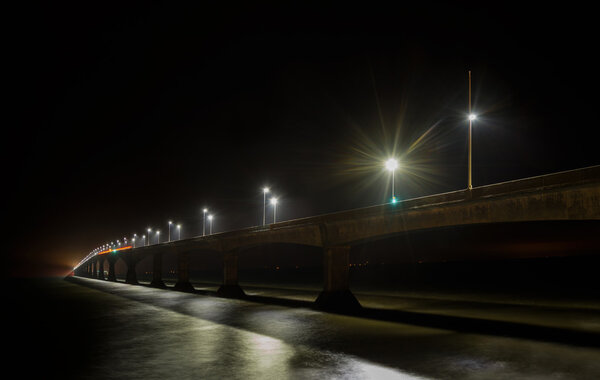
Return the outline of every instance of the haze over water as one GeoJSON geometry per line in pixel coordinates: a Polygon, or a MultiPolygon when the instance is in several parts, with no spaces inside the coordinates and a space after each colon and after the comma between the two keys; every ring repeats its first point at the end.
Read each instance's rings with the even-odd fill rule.
{"type": "MultiPolygon", "coordinates": [[[[60,279],[18,283],[11,293],[13,325],[21,329],[11,345],[11,357],[26,359],[19,371],[20,375],[56,376],[83,379],[249,379],[309,379],[342,378],[347,379],[478,378],[595,378],[600,372],[600,352],[597,348],[464,332],[320,312],[308,308],[219,298],[212,296],[77,278],[73,282],[60,279]]],[[[267,289],[260,294],[269,295],[267,289]]]]}

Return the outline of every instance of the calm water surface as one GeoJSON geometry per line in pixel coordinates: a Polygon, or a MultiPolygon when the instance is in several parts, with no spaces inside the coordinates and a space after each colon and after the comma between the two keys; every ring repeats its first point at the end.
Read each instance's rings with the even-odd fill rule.
{"type": "Polygon", "coordinates": [[[32,282],[24,281],[5,287],[13,312],[8,326],[19,333],[9,340],[11,351],[8,362],[18,371],[19,377],[27,376],[87,379],[454,379],[589,379],[600,378],[600,349],[523,339],[475,334],[325,313],[302,307],[289,307],[164,290],[78,278],[77,283],[57,279],[32,282]]]}

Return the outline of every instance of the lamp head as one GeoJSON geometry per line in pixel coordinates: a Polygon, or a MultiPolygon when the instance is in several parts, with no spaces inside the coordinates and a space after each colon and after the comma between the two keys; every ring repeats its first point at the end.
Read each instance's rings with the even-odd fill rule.
{"type": "Polygon", "coordinates": [[[392,171],[396,170],[398,166],[398,161],[392,157],[385,162],[385,166],[387,170],[392,171]]]}

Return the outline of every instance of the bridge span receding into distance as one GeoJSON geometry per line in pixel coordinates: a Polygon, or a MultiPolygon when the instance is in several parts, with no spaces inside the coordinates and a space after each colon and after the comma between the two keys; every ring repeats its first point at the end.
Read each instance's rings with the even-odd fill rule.
{"type": "MultiPolygon", "coordinates": [[[[204,252],[217,252],[223,256],[223,280],[217,294],[226,297],[244,297],[244,292],[238,283],[238,259],[247,249],[274,244],[289,244],[323,248],[323,288],[316,301],[316,306],[326,309],[361,307],[349,288],[349,253],[352,246],[395,236],[406,232],[466,225],[547,221],[600,221],[600,165],[456,191],[405,200],[398,202],[274,223],[266,226],[253,227],[129,249],[90,257],[74,270],[75,275],[95,278],[104,280],[104,261],[108,260],[109,268],[107,280],[116,282],[115,263],[121,258],[127,265],[126,283],[137,285],[136,264],[146,258],[151,257],[153,261],[153,279],[150,286],[165,287],[162,277],[162,265],[163,255],[177,255],[177,282],[174,289],[184,291],[193,291],[189,276],[190,255],[200,255],[204,252]]],[[[600,230],[598,247],[600,252],[600,230]]]]}

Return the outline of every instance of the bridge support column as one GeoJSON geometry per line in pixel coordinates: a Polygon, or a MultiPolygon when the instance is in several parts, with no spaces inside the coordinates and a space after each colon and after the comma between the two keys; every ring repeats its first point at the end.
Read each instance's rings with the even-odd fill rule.
{"type": "Polygon", "coordinates": [[[154,253],[153,258],[153,279],[150,285],[151,287],[162,288],[166,288],[165,284],[162,280],[162,253],[154,253]]]}
{"type": "Polygon", "coordinates": [[[138,285],[139,283],[137,279],[136,268],[137,261],[129,254],[124,254],[123,257],[127,265],[126,282],[127,284],[138,285]]]}
{"type": "Polygon", "coordinates": [[[117,260],[117,258],[111,255],[112,256],[108,256],[107,260],[109,264],[108,281],[116,282],[117,281],[116,277],[115,264],[117,260]]]}
{"type": "Polygon", "coordinates": [[[223,283],[217,291],[217,295],[222,297],[237,298],[244,297],[245,293],[239,285],[238,282],[238,251],[228,252],[224,254],[223,270],[224,272],[223,283]]]}
{"type": "Polygon", "coordinates": [[[87,277],[91,277],[91,265],[89,261],[86,264],[86,275],[87,277]]]}
{"type": "Polygon", "coordinates": [[[95,258],[92,263],[92,278],[97,278],[98,276],[97,270],[98,266],[97,260],[95,258]]]}
{"type": "Polygon", "coordinates": [[[178,270],[177,272],[178,276],[178,280],[174,287],[175,291],[176,290],[187,292],[192,292],[195,290],[189,281],[189,253],[185,252],[180,252],[177,256],[177,262],[178,270]]]}
{"type": "Polygon", "coordinates": [[[337,246],[333,247],[324,247],[324,289],[319,295],[315,302],[317,308],[326,310],[339,311],[346,311],[360,309],[361,305],[349,289],[349,262],[350,246],[337,246]]]}
{"type": "Polygon", "coordinates": [[[98,278],[104,280],[105,280],[104,273],[104,264],[105,258],[103,257],[99,257],[98,260],[98,278]]]}

